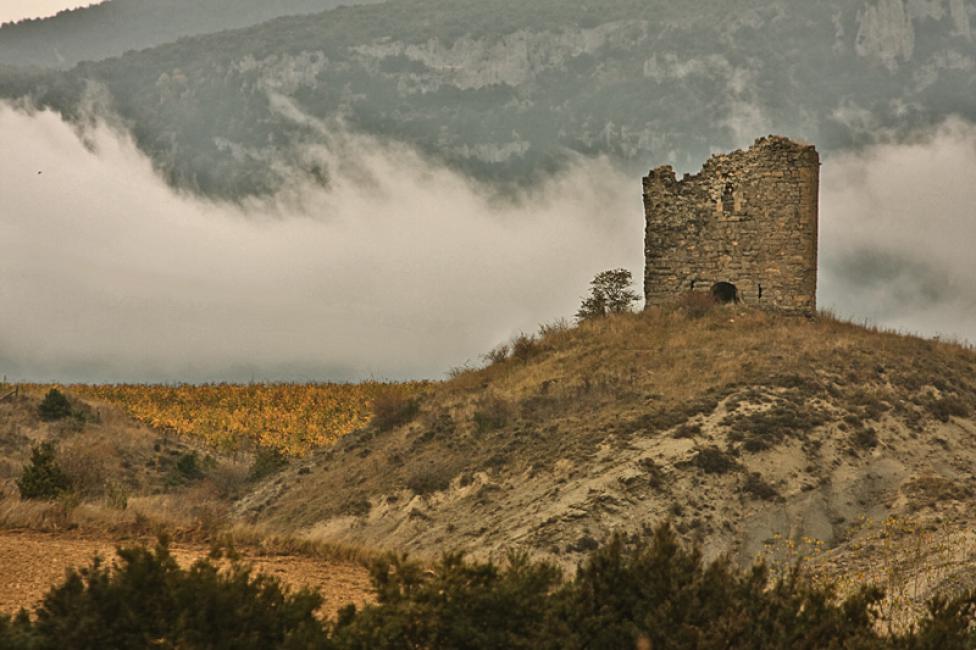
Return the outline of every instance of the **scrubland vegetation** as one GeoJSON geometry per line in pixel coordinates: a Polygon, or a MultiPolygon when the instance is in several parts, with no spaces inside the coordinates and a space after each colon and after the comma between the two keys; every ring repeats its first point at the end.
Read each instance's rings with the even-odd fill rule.
{"type": "Polygon", "coordinates": [[[378,602],[359,609],[348,606],[334,620],[322,621],[315,615],[322,599],[312,591],[289,592],[276,578],[255,574],[231,554],[226,562],[218,552],[186,569],[179,568],[163,541],[154,549],[122,548],[114,566],[101,562],[69,574],[63,583],[53,588],[34,612],[0,618],[0,647],[20,650],[48,648],[299,648],[397,650],[404,648],[622,649],[765,648],[972,648],[975,594],[933,601],[917,625],[904,633],[884,634],[877,606],[884,594],[868,585],[844,599],[810,582],[799,568],[774,579],[762,564],[742,572],[724,559],[707,565],[698,550],[683,547],[666,525],[627,542],[619,536],[589,555],[570,579],[554,566],[513,552],[504,563],[470,562],[457,555],[446,555],[430,569],[394,555],[375,561],[371,571],[378,602]]]}

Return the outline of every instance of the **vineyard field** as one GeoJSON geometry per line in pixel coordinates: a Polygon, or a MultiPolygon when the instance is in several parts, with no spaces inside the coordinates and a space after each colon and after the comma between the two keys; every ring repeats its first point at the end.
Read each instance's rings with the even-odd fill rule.
{"type": "Polygon", "coordinates": [[[169,385],[76,385],[66,387],[68,393],[84,400],[101,401],[120,407],[133,417],[151,427],[206,442],[224,450],[259,447],[275,448],[289,455],[301,456],[316,448],[330,445],[347,434],[368,424],[371,418],[373,401],[378,395],[395,392],[409,398],[420,393],[428,384],[423,382],[388,384],[375,381],[356,384],[245,384],[169,385]]]}

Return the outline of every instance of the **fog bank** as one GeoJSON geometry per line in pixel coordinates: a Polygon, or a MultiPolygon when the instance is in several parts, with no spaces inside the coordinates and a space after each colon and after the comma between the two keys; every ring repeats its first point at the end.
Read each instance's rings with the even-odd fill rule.
{"type": "Polygon", "coordinates": [[[453,172],[429,167],[409,151],[346,138],[331,189],[293,188],[291,202],[235,208],[173,194],[129,141],[102,127],[87,136],[94,149],[83,147],[75,133],[51,113],[26,115],[2,108],[0,130],[5,155],[0,160],[0,305],[0,372],[16,378],[70,381],[285,380],[438,377],[521,330],[533,331],[540,322],[572,314],[592,275],[611,266],[641,267],[640,191],[605,162],[590,162],[553,181],[520,205],[497,205],[453,172]]]}
{"type": "Polygon", "coordinates": [[[976,125],[952,119],[934,131],[920,133],[909,142],[886,144],[827,159],[823,168],[821,198],[820,304],[845,316],[927,336],[940,336],[976,342],[976,254],[972,248],[976,238],[976,125]]]}
{"type": "MultiPolygon", "coordinates": [[[[278,202],[228,207],[173,193],[128,139],[101,126],[87,136],[88,148],[57,116],[42,112],[31,116],[0,107],[0,373],[11,379],[108,382],[141,381],[355,380],[366,378],[438,377],[519,331],[533,331],[541,322],[572,315],[595,272],[620,265],[632,269],[639,285],[644,251],[640,180],[621,174],[604,160],[583,161],[520,202],[500,205],[454,172],[428,165],[409,150],[345,135],[340,155],[319,152],[334,172],[330,189],[300,186],[278,202]]],[[[821,303],[848,317],[919,332],[976,339],[976,285],[968,279],[975,267],[969,247],[976,237],[976,127],[954,121],[909,143],[887,145],[825,160],[822,186],[821,303]]]]}

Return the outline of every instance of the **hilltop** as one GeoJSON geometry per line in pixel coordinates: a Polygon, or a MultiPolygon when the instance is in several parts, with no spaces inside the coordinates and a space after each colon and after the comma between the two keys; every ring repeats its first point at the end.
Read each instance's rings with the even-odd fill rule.
{"type": "MultiPolygon", "coordinates": [[[[386,3],[339,8],[309,16],[289,16],[238,30],[198,36],[59,72],[0,71],[0,98],[29,100],[83,123],[93,107],[131,130],[134,140],[173,186],[226,200],[273,193],[292,181],[327,183],[331,173],[320,147],[347,155],[340,135],[350,132],[414,148],[433,161],[505,191],[531,185],[584,156],[607,156],[631,172],[642,171],[648,160],[671,161],[678,169],[691,169],[711,152],[745,145],[756,132],[789,133],[820,144],[826,154],[933,125],[952,115],[974,119],[973,0],[817,2],[794,0],[679,3],[657,0],[394,0],[386,3]]],[[[243,26],[226,15],[240,4],[211,1],[197,9],[172,11],[172,19],[208,29],[243,26]],[[196,20],[218,6],[218,20],[196,20]]],[[[0,29],[0,64],[25,60],[3,56],[3,45],[35,30],[31,25],[0,29]]],[[[86,48],[99,48],[103,33],[77,31],[86,48]]],[[[252,1],[238,15],[256,20],[277,10],[258,10],[252,1]]],[[[169,35],[138,41],[142,47],[189,31],[173,29],[169,35]]],[[[28,45],[51,49],[50,39],[30,39],[28,45]]],[[[104,11],[121,11],[122,0],[113,0],[104,11]]],[[[290,11],[316,3],[292,0],[290,11]]],[[[26,57],[43,63],[47,51],[26,57]]]]}
{"type": "Polygon", "coordinates": [[[669,519],[686,538],[701,543],[709,557],[729,552],[746,565],[778,537],[797,540],[810,536],[838,549],[863,532],[864,518],[956,523],[971,515],[964,506],[976,486],[976,353],[958,345],[877,331],[822,316],[810,319],[730,307],[707,311],[655,309],[569,327],[549,327],[540,337],[517,340],[506,358],[498,351],[489,367],[462,372],[430,390],[411,422],[382,430],[375,426],[349,435],[331,449],[320,451],[269,481],[235,504],[236,515],[257,527],[346,544],[380,547],[431,555],[450,549],[490,555],[515,546],[569,565],[616,532],[635,533],[669,519]]]}

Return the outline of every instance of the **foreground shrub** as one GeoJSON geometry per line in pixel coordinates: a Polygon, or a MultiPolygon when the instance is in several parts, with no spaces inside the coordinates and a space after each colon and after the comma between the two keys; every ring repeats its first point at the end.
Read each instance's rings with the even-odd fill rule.
{"type": "Polygon", "coordinates": [[[707,565],[698,549],[682,547],[671,529],[667,525],[629,540],[618,536],[588,556],[573,579],[565,579],[555,566],[512,553],[503,564],[464,561],[459,555],[448,555],[431,568],[393,556],[375,562],[370,573],[378,602],[363,607],[347,606],[334,623],[323,626],[313,616],[322,599],[306,591],[289,594],[274,577],[255,576],[237,562],[224,572],[205,560],[184,571],[177,566],[163,542],[154,550],[122,549],[118,568],[108,569],[100,564],[69,574],[65,582],[51,591],[33,616],[0,617],[0,648],[319,648],[332,650],[471,649],[610,650],[647,647],[657,650],[712,649],[957,649],[974,647],[973,625],[976,614],[976,594],[933,601],[913,631],[887,636],[878,634],[881,591],[867,586],[845,599],[807,580],[798,568],[774,581],[763,565],[744,572],[725,559],[707,565]]]}
{"type": "Polygon", "coordinates": [[[629,552],[619,537],[592,555],[563,595],[555,616],[557,628],[563,630],[565,647],[626,648],[642,640],[656,650],[687,648],[789,648],[870,647],[870,642],[880,642],[874,631],[871,606],[882,597],[876,590],[865,590],[836,605],[833,594],[806,583],[797,572],[769,588],[770,576],[761,565],[743,574],[725,560],[706,566],[699,551],[683,549],[670,529],[662,528],[654,532],[650,544],[629,552]]]}
{"type": "Polygon", "coordinates": [[[31,621],[23,614],[13,621],[0,617],[0,648],[70,648],[74,650],[165,648],[233,648],[245,649],[325,647],[324,630],[313,614],[321,604],[321,597],[309,591],[287,593],[277,578],[252,574],[249,568],[235,561],[223,572],[211,561],[199,561],[187,570],[179,567],[164,541],[154,549],[134,548],[118,550],[119,561],[114,568],[97,561],[88,568],[70,572],[64,582],[46,595],[31,621]]]}
{"type": "Polygon", "coordinates": [[[343,611],[333,635],[336,648],[383,650],[399,650],[405,648],[491,648],[529,649],[539,647],[545,633],[543,623],[551,606],[550,593],[560,580],[559,570],[548,564],[531,562],[525,555],[511,554],[503,569],[491,563],[467,563],[458,555],[448,555],[430,570],[400,558],[390,558],[378,561],[370,572],[379,602],[360,611],[351,606],[343,611]]]}
{"type": "Polygon", "coordinates": [[[33,448],[30,463],[25,466],[21,478],[16,482],[21,498],[25,500],[44,499],[54,499],[71,488],[70,480],[56,462],[56,451],[53,443],[47,442],[33,448]]]}
{"type": "Polygon", "coordinates": [[[462,562],[458,556],[448,556],[431,570],[396,559],[380,561],[372,570],[379,601],[361,610],[345,609],[332,636],[336,648],[471,648],[620,649],[647,647],[662,650],[697,648],[774,649],[855,648],[970,648],[969,627],[974,620],[973,596],[933,603],[917,631],[901,636],[881,637],[877,631],[876,605],[883,597],[882,591],[868,587],[841,601],[831,590],[812,585],[798,569],[774,582],[763,565],[744,572],[725,560],[706,565],[698,549],[685,549],[666,525],[650,533],[648,539],[625,540],[619,536],[589,556],[572,580],[564,580],[556,568],[514,554],[504,566],[462,562]]]}
{"type": "Polygon", "coordinates": [[[72,413],[72,409],[67,397],[59,390],[52,387],[38,406],[38,413],[42,420],[47,421],[57,421],[69,417],[72,413]]]}

